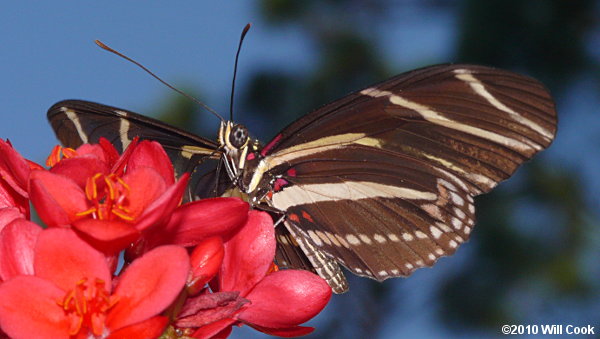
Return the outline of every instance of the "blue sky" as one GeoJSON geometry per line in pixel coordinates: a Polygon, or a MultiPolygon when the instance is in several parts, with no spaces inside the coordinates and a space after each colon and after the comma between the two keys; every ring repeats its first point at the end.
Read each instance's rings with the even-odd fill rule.
{"type": "MultiPolygon", "coordinates": [[[[165,1],[147,2],[72,2],[45,2],[28,5],[19,2],[3,4],[0,13],[0,41],[2,45],[0,95],[3,122],[0,126],[0,136],[11,140],[21,152],[35,160],[43,159],[55,140],[45,118],[45,112],[56,101],[71,98],[92,100],[144,113],[152,112],[154,107],[171,94],[168,89],[129,63],[101,50],[92,41],[98,39],[138,60],[175,85],[197,88],[205,94],[208,103],[221,112],[226,112],[235,50],[240,32],[247,22],[257,21],[251,1],[227,2],[215,2],[200,5],[193,1],[170,2],[165,1]]],[[[255,25],[248,39],[241,63],[242,71],[257,65],[285,61],[300,67],[307,59],[297,61],[302,46],[289,42],[289,32],[265,32],[265,26],[255,25]]],[[[240,73],[242,85],[244,80],[240,73]]]]}

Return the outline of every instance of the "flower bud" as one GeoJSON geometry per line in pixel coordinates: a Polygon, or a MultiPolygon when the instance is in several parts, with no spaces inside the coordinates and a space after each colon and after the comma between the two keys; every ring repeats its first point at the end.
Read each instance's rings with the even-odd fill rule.
{"type": "Polygon", "coordinates": [[[189,295],[196,295],[217,273],[221,266],[224,254],[223,240],[218,236],[214,236],[201,241],[194,249],[191,255],[191,270],[187,285],[189,295]]]}

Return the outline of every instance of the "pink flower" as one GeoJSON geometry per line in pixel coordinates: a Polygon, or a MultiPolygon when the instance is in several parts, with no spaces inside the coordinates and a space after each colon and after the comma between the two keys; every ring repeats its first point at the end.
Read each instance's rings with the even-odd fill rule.
{"type": "Polygon", "coordinates": [[[75,235],[73,231],[65,229],[50,229],[40,232],[33,252],[33,275],[18,275],[0,285],[0,325],[5,333],[12,337],[43,337],[60,338],[100,336],[105,337],[156,337],[160,335],[169,320],[159,315],[177,297],[184,285],[189,271],[189,257],[183,248],[176,246],[165,246],[154,249],[132,263],[119,277],[113,290],[111,273],[104,256],[75,235]]]}

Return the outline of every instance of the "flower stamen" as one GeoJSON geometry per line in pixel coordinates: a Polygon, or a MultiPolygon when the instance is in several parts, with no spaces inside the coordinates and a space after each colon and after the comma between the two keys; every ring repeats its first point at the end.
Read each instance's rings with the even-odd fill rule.
{"type": "Polygon", "coordinates": [[[50,154],[46,160],[46,166],[53,167],[61,161],[61,160],[70,158],[74,157],[78,154],[74,149],[60,146],[61,145],[55,145],[50,154]]]}
{"type": "Polygon", "coordinates": [[[117,303],[118,297],[110,295],[109,291],[106,290],[104,281],[99,278],[90,283],[86,277],[78,282],[72,290],[68,291],[62,301],[56,302],[64,311],[70,322],[69,334],[73,336],[78,334],[84,329],[89,329],[96,337],[104,333],[104,321],[107,311],[117,303]]]}
{"type": "Polygon", "coordinates": [[[135,217],[131,214],[131,210],[128,207],[129,201],[130,187],[118,176],[114,174],[105,175],[101,173],[98,173],[88,179],[85,188],[86,198],[94,205],[90,209],[77,213],[77,216],[82,216],[91,215],[96,219],[104,220],[113,218],[113,216],[129,222],[134,221],[135,217]]]}

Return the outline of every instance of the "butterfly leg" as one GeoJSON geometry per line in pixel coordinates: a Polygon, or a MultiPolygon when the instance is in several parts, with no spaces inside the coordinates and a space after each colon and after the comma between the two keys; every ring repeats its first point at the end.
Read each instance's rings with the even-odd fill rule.
{"type": "Polygon", "coordinates": [[[274,221],[274,226],[276,227],[280,224],[285,220],[286,215],[285,211],[283,211],[269,205],[262,204],[260,205],[254,206],[255,208],[269,213],[272,217],[274,221]]]}

